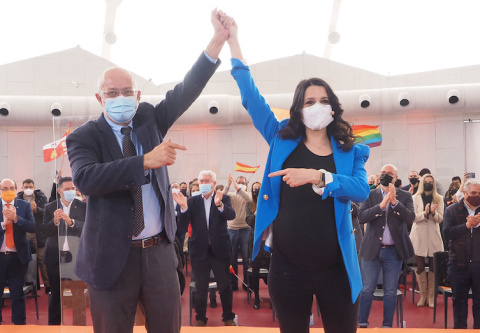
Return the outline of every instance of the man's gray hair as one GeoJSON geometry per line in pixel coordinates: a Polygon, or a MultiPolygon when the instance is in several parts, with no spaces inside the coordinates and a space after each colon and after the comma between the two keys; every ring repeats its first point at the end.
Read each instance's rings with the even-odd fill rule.
{"type": "Polygon", "coordinates": [[[200,179],[202,175],[203,176],[210,175],[212,179],[213,182],[216,182],[217,178],[215,173],[213,171],[209,170],[202,170],[199,174],[198,178],[200,179]]]}
{"type": "Polygon", "coordinates": [[[480,181],[476,179],[471,179],[467,180],[467,181],[464,186],[464,191],[467,192],[470,190],[470,186],[475,185],[480,185],[480,181]]]}

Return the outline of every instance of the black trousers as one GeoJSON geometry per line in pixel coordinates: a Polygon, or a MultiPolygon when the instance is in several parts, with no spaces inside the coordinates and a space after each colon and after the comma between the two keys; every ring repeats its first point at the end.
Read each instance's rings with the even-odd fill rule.
{"type": "Polygon", "coordinates": [[[51,291],[48,302],[48,325],[61,325],[61,300],[60,281],[59,262],[55,263],[51,263],[47,264],[47,271],[49,279],[51,291]]]}
{"type": "Polygon", "coordinates": [[[210,271],[213,270],[213,271],[219,292],[222,305],[222,320],[225,321],[234,319],[235,315],[232,311],[233,296],[229,278],[229,274],[230,258],[224,259],[216,259],[210,249],[209,250],[206,258],[202,260],[191,260],[192,272],[195,277],[196,289],[197,290],[194,301],[196,313],[196,320],[201,320],[206,323],[208,319],[206,316],[208,289],[210,278],[210,271]]]}
{"type": "Polygon", "coordinates": [[[309,321],[312,308],[313,295],[316,296],[321,314],[324,329],[326,333],[346,333],[357,332],[358,301],[352,304],[350,288],[346,271],[342,262],[338,267],[331,268],[321,272],[316,273],[301,271],[277,259],[273,253],[268,278],[268,287],[271,299],[278,318],[281,333],[309,333],[309,321]]]}
{"type": "MultiPolygon", "coordinates": [[[[12,309],[11,318],[12,322],[17,325],[26,325],[26,310],[25,295],[23,291],[23,287],[25,282],[25,276],[28,266],[21,263],[18,257],[17,253],[10,253],[8,254],[0,253],[0,301],[2,299],[6,282],[8,282],[10,292],[12,309]]],[[[0,308],[0,324],[2,320],[1,311],[0,308]]]]}
{"type": "Polygon", "coordinates": [[[473,297],[473,301],[472,310],[474,322],[473,329],[480,329],[480,263],[468,263],[464,269],[460,269],[454,265],[449,265],[448,270],[448,275],[453,295],[452,294],[454,318],[454,329],[467,329],[468,307],[469,290],[472,289],[473,297]]]}

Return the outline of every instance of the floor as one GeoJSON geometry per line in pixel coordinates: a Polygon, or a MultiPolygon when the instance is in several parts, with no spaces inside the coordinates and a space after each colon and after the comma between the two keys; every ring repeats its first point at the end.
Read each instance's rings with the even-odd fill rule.
{"type": "MultiPolygon", "coordinates": [[[[257,310],[253,308],[253,300],[251,299],[249,305],[247,302],[247,293],[241,289],[234,292],[234,297],[233,310],[238,316],[238,324],[242,326],[257,327],[278,327],[277,321],[272,321],[272,311],[269,307],[269,299],[267,287],[261,279],[260,284],[260,297],[264,300],[261,304],[261,308],[257,310]]],[[[407,328],[433,328],[444,329],[444,310],[443,297],[439,294],[438,299],[437,319],[433,324],[433,309],[426,307],[418,307],[412,303],[412,293],[408,290],[407,297],[403,297],[404,319],[407,328]]],[[[27,325],[47,325],[48,321],[48,297],[42,288],[39,292],[38,302],[39,304],[39,319],[36,318],[35,303],[33,298],[27,298],[27,325]]],[[[374,301],[372,307],[370,318],[369,317],[370,324],[369,328],[381,327],[383,313],[382,302],[374,301]]],[[[208,323],[209,327],[222,326],[220,297],[217,295],[218,308],[213,309],[209,307],[207,311],[208,323]]],[[[189,326],[189,294],[188,287],[190,283],[190,276],[187,276],[187,286],[182,298],[182,326],[189,326]]],[[[11,316],[10,300],[6,299],[3,310],[3,325],[11,325],[10,315],[11,316]]],[[[318,328],[322,327],[321,319],[317,314],[316,306],[314,304],[312,310],[314,314],[314,323],[313,328],[318,328]]],[[[64,324],[68,325],[72,325],[72,310],[67,308],[64,312],[64,324]]],[[[453,319],[451,298],[448,305],[448,328],[453,328],[453,319]]],[[[471,313],[469,315],[469,328],[473,326],[473,321],[471,313]]],[[[411,289],[411,278],[407,279],[407,288],[411,289]]],[[[88,314],[87,321],[87,325],[91,325],[91,319],[88,314]]],[[[416,294],[416,301],[418,301],[420,295],[416,294]]],[[[243,276],[240,265],[240,276],[243,276]]]]}

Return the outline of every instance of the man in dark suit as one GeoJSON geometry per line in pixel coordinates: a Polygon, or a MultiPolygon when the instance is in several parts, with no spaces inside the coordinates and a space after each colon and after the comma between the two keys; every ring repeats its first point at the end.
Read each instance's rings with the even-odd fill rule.
{"type": "Polygon", "coordinates": [[[47,237],[44,254],[44,258],[51,286],[51,297],[49,298],[48,321],[49,325],[61,325],[61,301],[60,278],[60,264],[66,269],[68,265],[74,265],[73,255],[70,249],[69,239],[71,244],[74,238],[79,238],[84,224],[86,211],[86,203],[75,198],[76,191],[71,177],[59,178],[58,186],[59,200],[49,203],[45,206],[44,217],[44,232],[47,237]],[[59,234],[61,242],[59,252],[59,234]],[[58,261],[60,256],[61,262],[58,261]]]}
{"type": "Polygon", "coordinates": [[[76,274],[88,284],[92,317],[95,332],[131,332],[134,322],[137,302],[145,313],[147,331],[179,332],[181,325],[181,310],[180,289],[177,271],[177,259],[173,243],[176,230],[174,208],[167,167],[175,162],[177,149],[186,150],[184,146],[163,139],[167,131],[197,98],[220,63],[218,56],[228,36],[228,30],[221,25],[233,20],[221,12],[214,9],[211,19],[215,31],[212,40],[182,82],[166,93],[166,98],[156,106],[146,103],[139,103],[141,92],[136,90],[135,83],[130,73],[120,68],[110,68],[104,72],[99,81],[99,92],[95,95],[103,109],[103,114],[95,121],[88,122],[67,136],[67,151],[72,168],[74,184],[87,198],[87,212],[76,264],[76,274]]]}
{"type": "MultiPolygon", "coordinates": [[[[0,300],[3,298],[4,288],[7,281],[9,286],[12,308],[12,322],[16,325],[26,325],[26,309],[25,296],[23,290],[28,263],[32,259],[30,247],[26,232],[35,233],[35,221],[30,204],[23,200],[16,198],[16,185],[14,181],[10,179],[5,179],[0,182],[0,189],[2,197],[2,214],[0,218],[1,225],[0,232],[0,300]]],[[[0,312],[0,325],[2,321],[1,310],[0,312]]]]}
{"type": "Polygon", "coordinates": [[[182,194],[174,194],[173,197],[181,208],[180,221],[180,227],[186,231],[190,222],[192,226],[192,234],[188,245],[192,268],[192,273],[195,277],[197,294],[195,298],[196,322],[195,326],[205,326],[207,322],[206,311],[210,271],[213,270],[222,302],[223,320],[226,326],[235,326],[235,315],[232,311],[233,296],[229,276],[231,242],[227,229],[227,220],[235,219],[235,212],[231,206],[230,198],[219,190],[215,192],[216,180],[216,174],[209,170],[200,172],[199,183],[201,195],[195,196],[188,199],[182,194]]]}
{"type": "Polygon", "coordinates": [[[383,284],[384,296],[383,300],[384,310],[382,327],[392,327],[394,313],[396,308],[398,283],[403,261],[414,255],[414,250],[407,231],[408,226],[412,224],[415,218],[412,196],[409,192],[394,187],[394,183],[398,177],[396,167],[392,165],[386,165],[381,169],[380,180],[381,187],[371,191],[367,200],[361,204],[359,211],[359,222],[363,224],[367,223],[367,227],[359,254],[362,259],[362,276],[363,288],[360,294],[358,323],[360,327],[367,327],[369,314],[381,268],[383,272],[383,284]]]}

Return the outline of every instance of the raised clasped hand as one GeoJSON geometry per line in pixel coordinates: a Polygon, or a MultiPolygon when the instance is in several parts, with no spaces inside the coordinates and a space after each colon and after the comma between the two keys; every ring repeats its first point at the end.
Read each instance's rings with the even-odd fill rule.
{"type": "Polygon", "coordinates": [[[187,207],[187,198],[182,194],[184,193],[179,192],[178,194],[176,193],[172,193],[173,198],[176,203],[183,209],[186,209],[187,207]]]}
{"type": "Polygon", "coordinates": [[[217,206],[221,205],[223,197],[223,192],[221,190],[217,190],[215,195],[214,202],[216,206],[217,206]]]}
{"type": "Polygon", "coordinates": [[[3,210],[3,214],[6,220],[7,219],[12,221],[16,221],[17,219],[16,209],[14,205],[10,205],[10,208],[3,210]]]}

